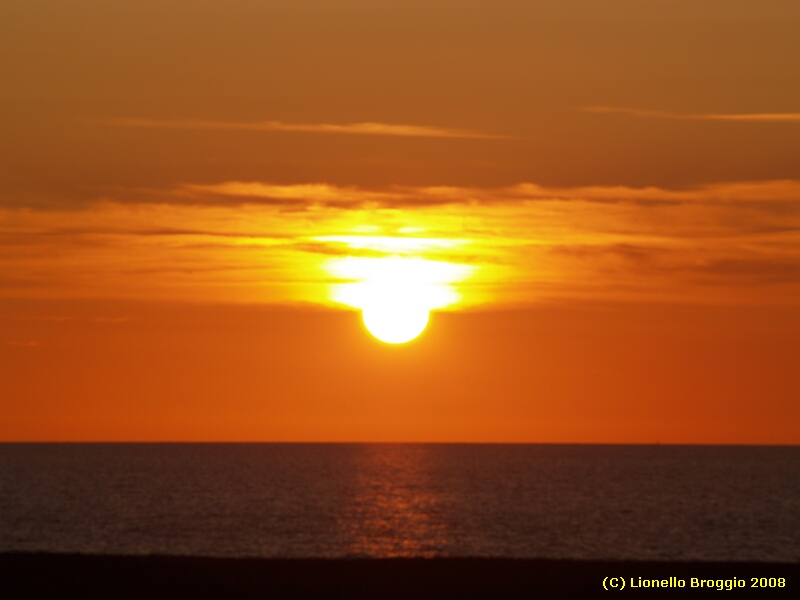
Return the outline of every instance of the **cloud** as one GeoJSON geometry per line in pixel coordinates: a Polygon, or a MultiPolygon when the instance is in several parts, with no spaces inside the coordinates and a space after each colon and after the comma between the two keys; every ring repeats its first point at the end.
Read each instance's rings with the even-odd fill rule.
{"type": "Polygon", "coordinates": [[[693,270],[699,275],[705,276],[705,281],[721,285],[728,284],[732,281],[745,282],[752,286],[763,284],[800,283],[800,256],[794,260],[776,259],[772,256],[759,259],[740,259],[728,258],[712,261],[698,266],[693,270]]]}
{"type": "Polygon", "coordinates": [[[682,189],[671,189],[655,187],[601,186],[590,186],[566,188],[543,187],[533,184],[521,184],[508,189],[508,197],[543,199],[581,200],[589,202],[628,202],[655,205],[665,205],[686,203],[755,202],[800,202],[800,180],[770,180],[750,182],[728,182],[705,185],[682,189]]]}
{"type": "MultiPolygon", "coordinates": [[[[244,182],[232,181],[209,185],[185,184],[171,191],[172,198],[179,202],[189,199],[196,202],[226,204],[237,202],[272,205],[291,210],[311,210],[325,207],[358,210],[366,208],[426,209],[438,206],[456,205],[479,206],[483,205],[520,204],[533,201],[555,201],[609,204],[634,204],[654,207],[684,204],[721,203],[753,204],[764,209],[789,215],[800,211],[800,181],[792,180],[767,181],[721,183],[676,190],[656,187],[590,186],[559,188],[527,183],[499,188],[401,186],[373,189],[317,183],[313,184],[280,185],[258,182],[244,182]]],[[[159,197],[163,200],[169,195],[161,193],[159,197]]]]}
{"type": "Polygon", "coordinates": [[[800,296],[800,180],[719,183],[684,189],[616,186],[552,187],[529,183],[493,188],[392,186],[376,189],[320,183],[285,185],[260,182],[190,183],[120,200],[106,199],[78,209],[0,209],[0,297],[103,297],[209,301],[326,303],[330,276],[321,268],[325,261],[345,257],[376,258],[391,256],[416,257],[478,267],[464,297],[490,302],[533,302],[549,297],[718,301],[741,300],[786,302],[800,296]]]}
{"type": "Polygon", "coordinates": [[[585,112],[605,114],[621,114],[644,118],[668,119],[677,120],[728,121],[737,122],[788,123],[800,123],[800,113],[753,113],[731,114],[714,113],[700,114],[691,114],[618,107],[596,106],[581,109],[585,112]]]}
{"type": "Polygon", "coordinates": [[[245,199],[284,206],[326,205],[331,206],[361,205],[370,202],[378,202],[394,198],[396,194],[375,191],[352,187],[345,187],[319,183],[311,184],[277,185],[268,183],[231,181],[217,184],[206,185],[186,184],[179,188],[176,193],[184,192],[193,198],[214,197],[245,199]]]}
{"type": "Polygon", "coordinates": [[[279,121],[245,122],[237,122],[194,120],[161,120],[151,119],[122,118],[95,120],[89,122],[113,126],[137,128],[182,130],[235,131],[268,132],[287,132],[321,134],[438,138],[471,139],[510,139],[506,136],[482,133],[469,130],[402,124],[391,124],[372,122],[366,122],[346,124],[310,124],[286,123],[279,121]]]}
{"type": "MultiPolygon", "coordinates": [[[[285,185],[256,182],[230,181],[211,185],[184,184],[172,191],[173,199],[225,203],[231,200],[249,203],[273,205],[289,210],[316,207],[328,207],[346,209],[361,209],[365,207],[423,208],[431,206],[465,203],[478,198],[483,192],[469,188],[447,187],[409,187],[393,186],[381,189],[360,188],[353,186],[339,186],[321,183],[285,185]]],[[[498,190],[488,192],[493,197],[499,194],[498,190]]]]}

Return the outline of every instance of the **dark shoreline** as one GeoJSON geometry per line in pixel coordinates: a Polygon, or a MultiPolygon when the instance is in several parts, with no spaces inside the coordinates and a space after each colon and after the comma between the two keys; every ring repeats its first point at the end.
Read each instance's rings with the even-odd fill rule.
{"type": "Polygon", "coordinates": [[[713,594],[718,590],[691,588],[691,579],[744,580],[747,586],[732,590],[776,594],[797,588],[800,578],[800,563],[583,561],[575,560],[478,558],[322,559],[241,559],[174,556],[121,556],[35,553],[0,553],[0,598],[21,598],[232,598],[300,598],[401,599],[532,598],[541,593],[547,598],[580,598],[610,592],[603,589],[604,578],[624,579],[627,593],[665,593],[703,595],[713,594]],[[785,588],[752,589],[751,578],[769,578],[785,578],[785,588]],[[641,580],[671,580],[673,587],[662,589],[630,587],[641,580]],[[686,584],[677,588],[680,579],[686,584]]]}

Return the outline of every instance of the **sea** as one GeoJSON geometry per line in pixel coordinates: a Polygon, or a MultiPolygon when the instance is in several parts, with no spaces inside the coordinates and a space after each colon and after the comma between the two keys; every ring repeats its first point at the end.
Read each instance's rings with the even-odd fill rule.
{"type": "Polygon", "coordinates": [[[800,562],[800,447],[444,444],[183,444],[6,444],[0,444],[0,552],[41,552],[140,555],[189,555],[231,557],[494,557],[621,560],[800,562]]]}

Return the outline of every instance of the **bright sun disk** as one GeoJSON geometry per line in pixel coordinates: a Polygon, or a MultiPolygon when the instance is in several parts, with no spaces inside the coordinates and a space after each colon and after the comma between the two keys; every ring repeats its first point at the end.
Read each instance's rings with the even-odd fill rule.
{"type": "Polygon", "coordinates": [[[350,280],[350,282],[335,284],[332,289],[332,300],[361,309],[364,324],[372,335],[385,343],[400,344],[408,342],[419,336],[428,324],[430,311],[457,303],[461,297],[451,285],[469,276],[474,268],[468,266],[416,257],[391,256],[378,258],[368,257],[352,257],[330,260],[326,266],[327,270],[337,278],[350,280]]]}
{"type": "Polygon", "coordinates": [[[372,335],[383,342],[391,344],[400,344],[408,342],[419,336],[425,328],[429,319],[429,311],[423,307],[411,305],[402,306],[398,303],[387,303],[364,307],[362,311],[363,322],[372,335]]]}

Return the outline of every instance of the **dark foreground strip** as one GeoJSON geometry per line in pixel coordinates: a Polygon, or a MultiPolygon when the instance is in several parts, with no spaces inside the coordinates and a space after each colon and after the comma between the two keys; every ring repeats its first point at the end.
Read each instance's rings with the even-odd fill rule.
{"type": "Polygon", "coordinates": [[[800,597],[800,564],[750,563],[609,562],[592,561],[460,558],[446,559],[237,559],[160,556],[117,556],[23,553],[0,554],[0,598],[5,599],[167,599],[297,599],[301,598],[396,599],[509,599],[610,597],[636,595],[671,595],[676,598],[715,597],[721,593],[745,596],[800,597]],[[704,582],[703,588],[692,587],[693,579],[704,582]],[[653,580],[669,586],[653,588],[653,580]],[[719,582],[734,589],[718,590],[719,582]]]}

